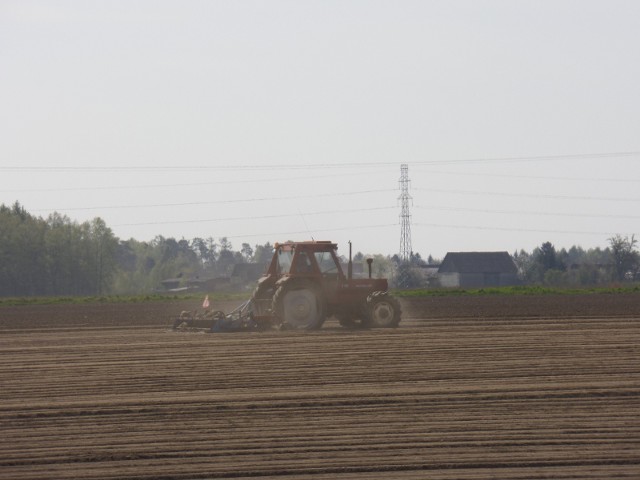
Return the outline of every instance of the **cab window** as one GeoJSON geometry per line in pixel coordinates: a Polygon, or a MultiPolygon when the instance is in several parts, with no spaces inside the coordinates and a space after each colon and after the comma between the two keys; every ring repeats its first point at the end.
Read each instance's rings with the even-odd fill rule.
{"type": "Polygon", "coordinates": [[[291,250],[286,251],[282,250],[279,250],[278,255],[278,272],[281,274],[285,274],[289,273],[291,266],[293,254],[291,250]]]}
{"type": "Polygon", "coordinates": [[[320,270],[322,274],[334,274],[338,273],[338,268],[333,257],[330,252],[315,252],[316,261],[320,270]]]}

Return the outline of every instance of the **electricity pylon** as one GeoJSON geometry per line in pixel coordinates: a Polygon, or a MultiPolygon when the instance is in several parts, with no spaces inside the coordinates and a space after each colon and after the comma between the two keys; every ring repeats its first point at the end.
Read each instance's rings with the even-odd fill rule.
{"type": "Polygon", "coordinates": [[[401,194],[398,199],[400,200],[401,206],[400,220],[401,220],[400,254],[400,259],[404,262],[409,262],[412,254],[411,239],[411,217],[409,209],[409,203],[412,198],[409,193],[409,189],[408,164],[401,164],[401,176],[399,181],[401,194]]]}

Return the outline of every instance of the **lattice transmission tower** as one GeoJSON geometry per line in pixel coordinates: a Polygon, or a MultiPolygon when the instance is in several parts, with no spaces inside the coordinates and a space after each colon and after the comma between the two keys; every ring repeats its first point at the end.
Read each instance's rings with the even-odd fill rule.
{"type": "Polygon", "coordinates": [[[400,259],[404,262],[409,262],[412,254],[411,239],[411,217],[409,209],[409,204],[412,199],[409,193],[409,187],[408,164],[401,164],[401,176],[399,181],[401,194],[398,198],[401,204],[401,211],[400,215],[401,225],[400,250],[400,259]]]}

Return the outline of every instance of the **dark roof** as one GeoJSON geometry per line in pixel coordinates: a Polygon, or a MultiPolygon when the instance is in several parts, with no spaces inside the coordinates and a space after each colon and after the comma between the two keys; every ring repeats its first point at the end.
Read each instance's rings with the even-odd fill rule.
{"type": "Polygon", "coordinates": [[[448,252],[439,268],[438,273],[496,273],[517,274],[517,268],[508,252],[448,252]]]}

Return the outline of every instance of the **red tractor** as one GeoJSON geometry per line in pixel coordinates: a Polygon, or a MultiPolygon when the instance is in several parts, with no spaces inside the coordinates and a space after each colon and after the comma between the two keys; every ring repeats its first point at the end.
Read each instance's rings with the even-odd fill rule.
{"type": "Polygon", "coordinates": [[[343,326],[354,328],[388,328],[397,327],[401,318],[401,309],[398,301],[389,295],[387,279],[371,279],[371,259],[367,259],[369,274],[368,278],[353,279],[351,250],[349,256],[348,272],[345,276],[336,253],[338,244],[326,241],[275,243],[275,251],[267,272],[260,279],[249,303],[253,320],[259,327],[278,326],[285,328],[313,330],[320,328],[327,317],[335,316],[343,326]]]}

